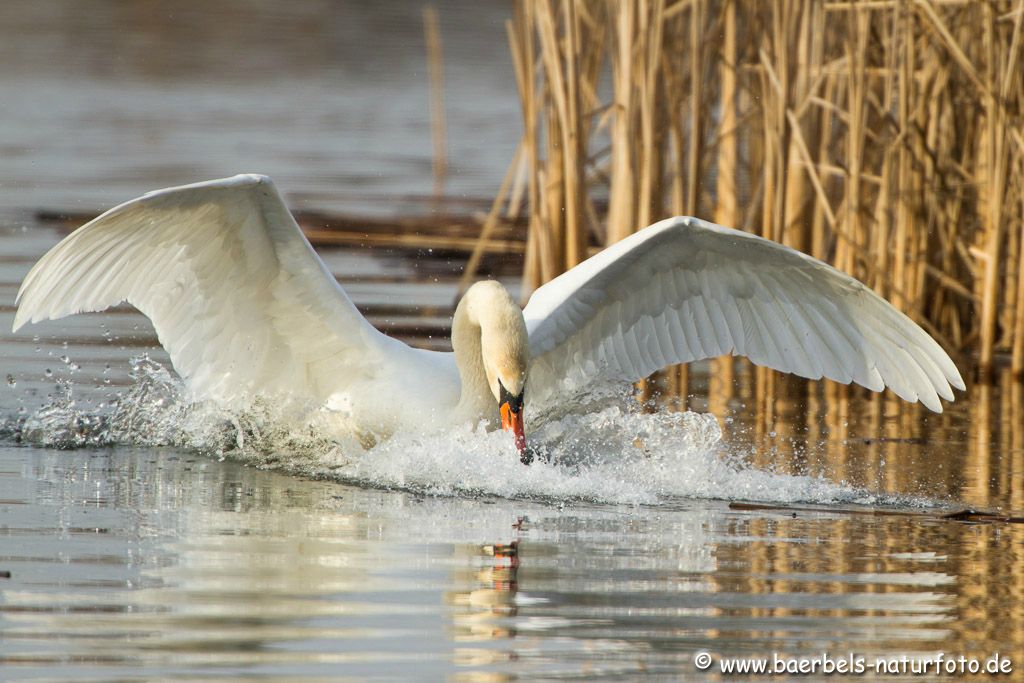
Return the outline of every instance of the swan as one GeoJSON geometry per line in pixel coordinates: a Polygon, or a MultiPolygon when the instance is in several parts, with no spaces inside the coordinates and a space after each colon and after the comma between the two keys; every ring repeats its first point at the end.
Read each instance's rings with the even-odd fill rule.
{"type": "Polygon", "coordinates": [[[729,354],[745,356],[756,364],[808,378],[859,384],[877,392],[888,386],[900,397],[938,412],[965,385],[953,361],[926,332],[859,281],[803,253],[762,238],[691,217],[669,218],[636,232],[537,289],[522,310],[500,283],[485,280],[470,287],[455,309],[451,353],[414,349],[378,331],[361,315],[303,235],[270,177],[243,175],[154,191],[111,209],[70,234],[37,262],[21,284],[13,327],[128,302],[148,316],[192,398],[238,407],[255,400],[310,406],[330,416],[333,429],[379,438],[407,430],[440,429],[468,422],[509,430],[521,458],[528,460],[523,412],[528,397],[532,410],[570,400],[597,379],[635,381],[664,366],[729,354]]]}

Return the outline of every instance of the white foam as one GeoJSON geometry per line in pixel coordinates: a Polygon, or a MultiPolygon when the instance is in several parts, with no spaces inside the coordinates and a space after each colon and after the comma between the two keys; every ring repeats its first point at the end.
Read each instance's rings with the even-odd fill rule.
{"type": "Polygon", "coordinates": [[[106,444],[171,445],[244,461],[256,466],[372,487],[412,490],[428,494],[467,496],[477,495],[655,505],[683,498],[704,498],[770,502],[877,503],[886,501],[865,491],[817,477],[788,475],[756,469],[730,451],[714,416],[696,413],[642,412],[628,399],[592,408],[585,414],[554,417],[528,427],[530,443],[540,454],[531,466],[521,465],[508,434],[467,426],[448,433],[401,434],[366,450],[357,439],[331,439],[307,424],[283,424],[266,409],[237,414],[185,401],[180,379],[146,357],[134,361],[132,386],[106,414],[86,413],[73,400],[71,385],[20,426],[21,438],[42,445],[69,447],[106,444]]]}

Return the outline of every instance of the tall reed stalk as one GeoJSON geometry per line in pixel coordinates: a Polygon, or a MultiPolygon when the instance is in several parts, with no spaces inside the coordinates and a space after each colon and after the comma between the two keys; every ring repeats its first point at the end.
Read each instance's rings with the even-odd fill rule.
{"type": "MultiPolygon", "coordinates": [[[[769,3],[756,0],[518,0],[508,30],[524,119],[523,149],[528,170],[529,243],[524,284],[527,292],[599,249],[660,218],[684,212],[755,232],[813,254],[867,282],[964,359],[973,358],[981,378],[1005,362],[1019,378],[1024,371],[1024,0],[783,0],[769,3]]],[[[716,361],[713,375],[727,378],[712,393],[731,392],[731,360],[716,361]]],[[[666,385],[683,395],[688,391],[685,371],[672,371],[666,385]]]]}
{"type": "Polygon", "coordinates": [[[427,51],[427,61],[430,85],[431,127],[433,150],[434,195],[439,197],[443,193],[448,164],[447,160],[446,121],[444,98],[444,77],[442,43],[437,9],[432,5],[426,5],[423,10],[424,34],[427,51]]]}

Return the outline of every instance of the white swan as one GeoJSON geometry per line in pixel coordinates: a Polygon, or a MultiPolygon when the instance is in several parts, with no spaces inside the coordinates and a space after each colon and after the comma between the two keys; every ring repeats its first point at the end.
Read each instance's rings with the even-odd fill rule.
{"type": "Polygon", "coordinates": [[[881,391],[886,385],[902,398],[941,413],[939,397],[953,401],[952,387],[965,388],[952,360],[928,334],[860,282],[811,257],[762,238],[692,218],[671,218],[634,233],[535,291],[523,312],[498,282],[479,282],[469,289],[455,311],[452,332],[453,354],[413,349],[373,328],[360,314],[306,240],[270,179],[259,175],[240,176],[156,191],[113,208],[71,234],[40,259],[21,284],[14,326],[108,307],[127,300],[151,319],[161,342],[195,398],[239,406],[257,397],[320,406],[338,419],[338,428],[377,435],[482,420],[514,432],[516,447],[524,455],[523,412],[524,388],[532,405],[550,404],[584,388],[597,377],[633,382],[667,365],[728,354],[743,355],[760,365],[814,379],[824,377],[881,391]]]}

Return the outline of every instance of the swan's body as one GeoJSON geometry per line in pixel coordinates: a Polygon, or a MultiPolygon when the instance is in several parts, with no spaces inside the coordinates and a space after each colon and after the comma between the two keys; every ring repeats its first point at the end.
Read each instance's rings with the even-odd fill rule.
{"type": "Polygon", "coordinates": [[[67,237],[38,261],[21,286],[14,326],[130,302],[151,319],[160,340],[195,398],[238,406],[259,397],[321,407],[336,416],[339,428],[378,434],[484,420],[497,423],[499,398],[526,395],[532,405],[548,405],[599,377],[635,381],[666,365],[727,354],[745,355],[755,363],[806,377],[857,383],[879,392],[886,385],[903,398],[941,412],[939,397],[952,401],[951,386],[965,388],[957,369],[939,345],[918,326],[856,280],[815,259],[768,240],[692,218],[667,219],[630,236],[537,290],[522,313],[497,282],[475,284],[460,303],[453,322],[453,354],[419,350],[384,335],[365,320],[309,245],[269,177],[241,176],[152,192],[106,212],[67,237]]]}

